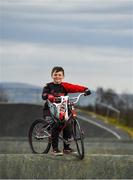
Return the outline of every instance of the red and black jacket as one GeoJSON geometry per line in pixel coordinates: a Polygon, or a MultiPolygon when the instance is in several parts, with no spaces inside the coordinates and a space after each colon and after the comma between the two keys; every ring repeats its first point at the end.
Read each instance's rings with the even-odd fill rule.
{"type": "Polygon", "coordinates": [[[53,96],[58,96],[60,94],[67,95],[68,93],[72,93],[85,92],[86,89],[89,89],[87,87],[78,85],[72,84],[65,82],[59,83],[61,84],[56,84],[53,82],[49,83],[47,83],[46,86],[44,86],[42,94],[42,99],[46,100],[47,99],[47,95],[50,94],[55,95],[53,96]]]}

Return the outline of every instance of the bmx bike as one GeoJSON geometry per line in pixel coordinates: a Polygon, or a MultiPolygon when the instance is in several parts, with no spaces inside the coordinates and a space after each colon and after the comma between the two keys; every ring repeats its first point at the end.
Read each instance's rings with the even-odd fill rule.
{"type": "Polygon", "coordinates": [[[48,100],[47,101],[49,108],[50,112],[50,116],[49,116],[44,119],[36,119],[31,125],[28,134],[29,142],[32,152],[41,154],[44,153],[48,153],[51,147],[52,141],[51,134],[51,130],[53,122],[57,122],[61,124],[61,128],[60,132],[59,137],[60,140],[67,144],[67,143],[71,144],[73,141],[74,147],[77,151],[77,156],[79,159],[83,159],[85,154],[84,149],[84,135],[83,131],[80,126],[76,112],[74,105],[79,101],[79,98],[85,93],[80,93],[77,97],[73,97],[71,98],[68,96],[61,96],[56,98],[56,102],[52,103],[48,100]],[[67,124],[68,123],[72,124],[71,125],[72,132],[71,134],[71,138],[67,140],[64,139],[62,133],[61,133],[67,124]]]}

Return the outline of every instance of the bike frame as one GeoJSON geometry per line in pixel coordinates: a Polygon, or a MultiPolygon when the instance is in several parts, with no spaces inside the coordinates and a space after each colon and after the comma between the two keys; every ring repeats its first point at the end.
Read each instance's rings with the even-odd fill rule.
{"type": "MultiPolygon", "coordinates": [[[[61,96],[59,97],[61,101],[60,103],[52,103],[48,100],[47,100],[49,108],[50,108],[50,115],[55,122],[64,122],[63,125],[64,126],[61,126],[60,132],[66,127],[67,123],[70,123],[72,119],[77,117],[77,115],[74,105],[77,104],[81,96],[85,94],[84,93],[80,93],[77,97],[73,97],[71,98],[68,96],[61,96]],[[64,121],[59,119],[60,118],[56,117],[56,113],[57,113],[55,108],[57,108],[59,111],[59,109],[62,105],[62,103],[65,107],[66,108],[67,108],[67,109],[64,109],[67,113],[66,115],[65,113],[65,117],[64,121]],[[70,113],[68,115],[68,108],[69,108],[70,113]],[[64,104],[64,100],[66,103],[68,104],[64,104]],[[54,111],[55,109],[55,113],[54,111]],[[72,101],[74,102],[71,102],[72,101]]],[[[63,142],[67,143],[72,141],[73,140],[67,141],[62,137],[62,136],[61,134],[59,137],[63,142]]],[[[50,127],[50,124],[49,125],[50,127]]]]}
{"type": "Polygon", "coordinates": [[[84,93],[80,93],[77,97],[73,97],[71,98],[68,96],[63,96],[57,97],[57,101],[58,100],[62,101],[59,103],[53,102],[53,103],[48,100],[47,99],[49,110],[50,110],[50,114],[52,118],[52,120],[53,118],[55,122],[60,121],[71,121],[69,120],[73,117],[76,117],[76,113],[74,105],[78,102],[81,96],[85,94],[84,93]],[[76,101],[73,101],[74,100],[76,101]],[[72,101],[74,102],[71,102],[72,101]]]}

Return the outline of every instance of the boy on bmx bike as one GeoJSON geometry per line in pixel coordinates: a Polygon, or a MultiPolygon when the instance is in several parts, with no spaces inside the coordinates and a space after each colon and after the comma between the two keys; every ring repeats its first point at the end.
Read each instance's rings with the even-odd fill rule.
{"type": "MultiPolygon", "coordinates": [[[[49,102],[53,103],[59,100],[58,96],[59,97],[63,96],[67,96],[68,93],[77,93],[81,92],[84,93],[85,96],[91,94],[91,91],[86,87],[79,85],[72,84],[65,82],[63,82],[64,76],[64,69],[61,67],[60,67],[57,66],[52,69],[51,76],[53,80],[53,82],[48,83],[44,86],[42,94],[42,99],[46,101],[44,105],[44,109],[43,114],[44,114],[44,118],[50,114],[49,109],[49,104],[51,104],[47,102],[49,102]]],[[[61,126],[62,127],[65,117],[64,113],[60,112],[59,117],[59,118],[62,123],[61,123],[57,121],[52,122],[51,134],[53,153],[55,155],[63,155],[63,153],[77,153],[71,148],[69,143],[66,143],[71,137],[72,130],[71,123],[67,123],[63,128],[63,139],[65,139],[63,152],[59,150],[58,145],[60,131],[62,130],[61,126]]],[[[69,115],[69,112],[68,113],[69,115]]]]}

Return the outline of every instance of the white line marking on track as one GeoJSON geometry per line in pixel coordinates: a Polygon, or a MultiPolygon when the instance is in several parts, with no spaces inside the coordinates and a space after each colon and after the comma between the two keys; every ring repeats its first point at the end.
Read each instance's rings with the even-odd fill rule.
{"type": "Polygon", "coordinates": [[[78,115],[79,118],[83,119],[83,120],[88,122],[101,128],[106,130],[107,131],[111,133],[116,137],[119,139],[123,139],[122,138],[119,134],[112,130],[98,123],[91,120],[80,115],[78,115]]]}
{"type": "Polygon", "coordinates": [[[117,157],[129,157],[129,156],[133,157],[133,155],[129,155],[125,154],[127,155],[124,155],[120,154],[122,155],[114,154],[91,154],[86,156],[97,156],[110,157],[108,156],[117,157]]]}

